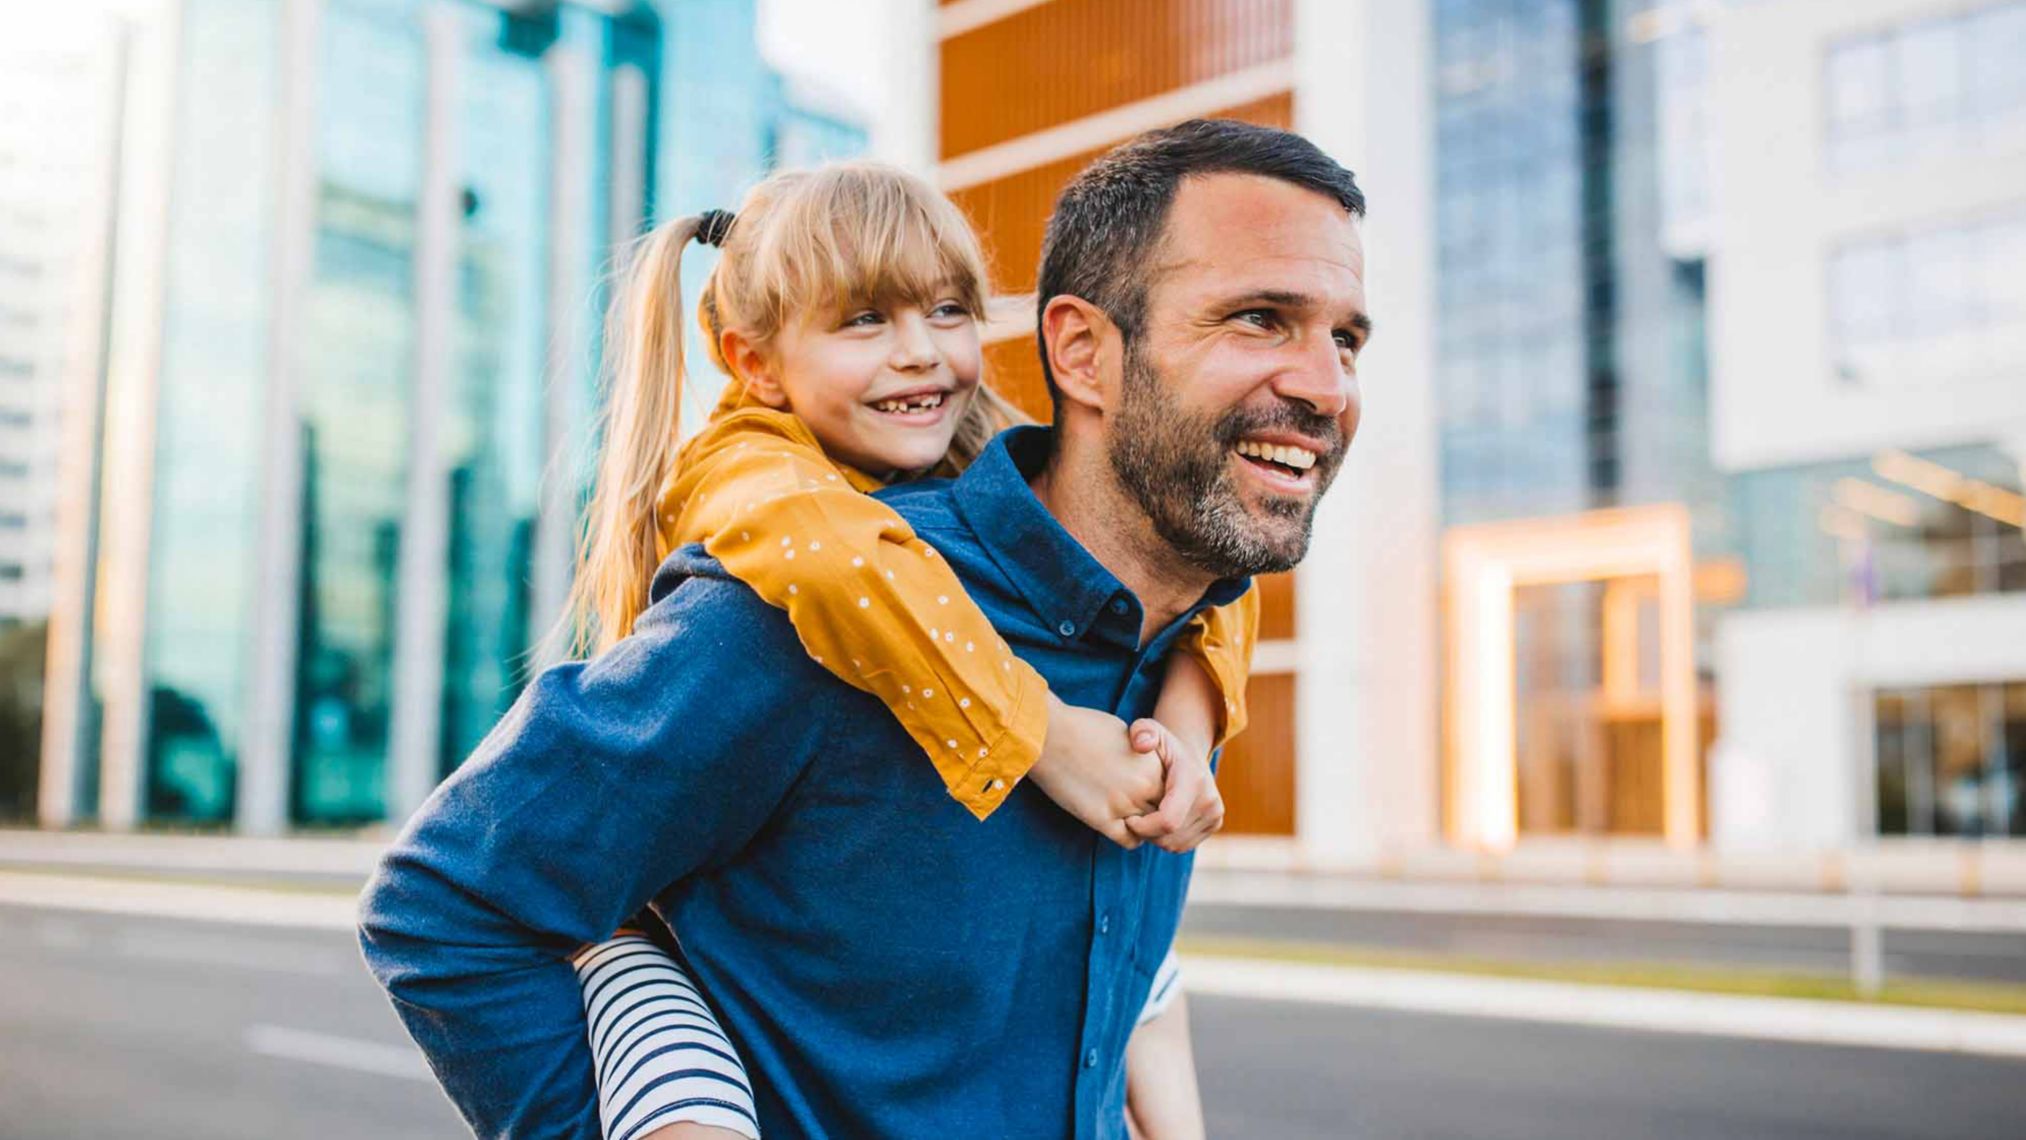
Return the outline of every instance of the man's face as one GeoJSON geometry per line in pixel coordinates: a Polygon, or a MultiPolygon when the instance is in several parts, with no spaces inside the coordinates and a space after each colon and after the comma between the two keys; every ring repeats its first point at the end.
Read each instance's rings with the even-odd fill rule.
{"type": "Polygon", "coordinates": [[[1226,174],[1184,180],[1173,202],[1161,248],[1154,254],[1144,330],[1124,353],[1118,406],[1107,426],[1107,450],[1114,471],[1168,544],[1198,568],[1224,577],[1286,571],[1305,555],[1316,504],[1334,477],[1358,423],[1361,406],[1355,364],[1371,329],[1365,310],[1362,244],[1352,217],[1328,197],[1274,179],[1226,174]]]}

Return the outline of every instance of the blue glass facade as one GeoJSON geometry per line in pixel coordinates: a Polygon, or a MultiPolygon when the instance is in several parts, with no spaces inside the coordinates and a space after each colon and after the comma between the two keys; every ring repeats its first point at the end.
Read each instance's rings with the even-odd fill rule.
{"type": "MultiPolygon", "coordinates": [[[[1734,546],[1726,485],[1710,458],[1702,260],[1668,241],[1692,195],[1700,138],[1675,100],[1695,93],[1678,44],[1642,42],[1629,26],[1655,6],[1645,0],[1436,0],[1432,6],[1435,54],[1438,428],[1442,522],[1447,526],[1564,516],[1601,508],[1674,502],[1689,507],[1697,561],[1728,559],[1734,546]]],[[[1522,831],[1657,834],[1661,827],[1658,704],[1606,693],[1606,612],[1631,607],[1633,627],[1658,620],[1651,577],[1521,587],[1513,597],[1519,811],[1522,831]]],[[[1658,643],[1651,634],[1632,637],[1629,692],[1657,693],[1658,643]]],[[[1705,599],[1695,617],[1703,661],[1721,601],[1705,599]]]]}
{"type": "Polygon", "coordinates": [[[1434,5],[1437,131],[1438,343],[1444,521],[1451,524],[1556,514],[1627,503],[1683,500],[1705,508],[1698,537],[1722,545],[1721,491],[1708,458],[1701,261],[1671,256],[1663,246],[1665,157],[1660,148],[1661,53],[1628,37],[1624,25],[1649,5],[1598,0],[1440,0],[1434,5]]]}
{"type": "Polygon", "coordinates": [[[662,28],[650,14],[624,18],[564,5],[522,14],[460,0],[328,0],[315,11],[311,76],[291,76],[282,64],[291,30],[278,0],[189,0],[182,21],[145,612],[140,817],[184,822],[357,823],[395,811],[392,727],[403,699],[426,706],[430,778],[462,759],[516,694],[545,620],[533,593],[545,475],[578,482],[595,386],[597,313],[619,206],[652,204],[662,28]],[[256,629],[263,604],[284,613],[293,632],[295,683],[284,688],[285,755],[266,754],[252,738],[256,629]],[[291,83],[308,83],[313,116],[298,152],[312,165],[303,262],[292,281],[275,252],[288,218],[277,177],[291,83]],[[417,595],[441,596],[440,660],[398,679],[397,644],[417,595]],[[291,374],[300,468],[275,470],[263,435],[278,368],[291,374]],[[298,576],[280,603],[260,592],[261,548],[289,543],[298,576]],[[286,801],[267,817],[246,811],[247,764],[279,768],[286,801]],[[430,162],[450,162],[451,231],[429,238],[430,162]],[[434,589],[418,592],[401,561],[406,542],[443,549],[434,589]],[[298,502],[281,536],[263,532],[261,497],[277,485],[298,502]],[[421,295],[425,248],[447,248],[450,273],[439,304],[421,295]],[[645,78],[630,91],[638,132],[629,139],[614,108],[626,75],[645,78]],[[442,505],[426,535],[415,533],[419,478],[442,505]],[[422,347],[427,333],[449,346],[436,365],[422,347]],[[403,696],[415,676],[428,690],[403,696]]]}
{"type": "Polygon", "coordinates": [[[142,804],[145,815],[201,822],[230,820],[245,711],[246,675],[259,482],[260,433],[268,371],[269,280],[274,208],[272,180],[248,175],[271,165],[278,142],[272,105],[279,80],[275,48],[282,18],[279,0],[191,0],[184,8],[170,198],[177,211],[168,232],[163,326],[156,400],[155,460],[142,697],[146,736],[142,804]]]}

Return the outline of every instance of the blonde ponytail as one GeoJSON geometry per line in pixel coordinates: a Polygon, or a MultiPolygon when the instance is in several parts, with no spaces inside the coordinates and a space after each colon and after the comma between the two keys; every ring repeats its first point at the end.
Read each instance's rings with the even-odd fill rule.
{"type": "MultiPolygon", "coordinates": [[[[983,314],[986,276],[978,241],[960,211],[920,177],[880,164],[858,162],[774,175],[750,190],[733,216],[716,211],[667,223],[643,237],[609,311],[607,389],[596,480],[565,611],[539,651],[541,664],[598,653],[627,636],[646,606],[648,587],[662,553],[661,495],[673,476],[680,449],[680,412],[685,386],[680,260],[687,243],[699,237],[720,245],[722,254],[701,292],[698,314],[716,367],[732,376],[717,342],[726,329],[736,330],[755,346],[766,346],[796,315],[899,297],[927,307],[953,289],[972,313],[983,314]]],[[[994,432],[1027,417],[982,386],[959,426],[948,457],[958,468],[975,458],[994,432]]]]}
{"type": "Polygon", "coordinates": [[[650,232],[638,243],[624,282],[609,308],[606,335],[609,356],[598,469],[577,558],[574,580],[561,618],[544,643],[544,662],[598,653],[626,636],[645,607],[647,583],[660,561],[658,499],[674,468],[680,445],[679,420],[685,384],[680,286],[681,255],[705,220],[700,216],[674,220],[650,232]]]}

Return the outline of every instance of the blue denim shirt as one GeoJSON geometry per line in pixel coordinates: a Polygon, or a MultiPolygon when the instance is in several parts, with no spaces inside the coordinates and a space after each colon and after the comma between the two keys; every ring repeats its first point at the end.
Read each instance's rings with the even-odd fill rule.
{"type": "MultiPolygon", "coordinates": [[[[565,956],[649,904],[669,922],[751,1074],[766,1137],[1123,1137],[1125,1043],[1178,923],[1192,860],[1146,846],[1128,853],[1084,828],[1028,784],[982,823],[956,802],[879,700],[842,684],[808,659],[788,622],[693,546],[669,558],[633,636],[599,659],[544,671],[465,765],[437,790],[389,851],[361,903],[364,955],[452,1097],[480,1135],[598,1137],[599,1129],[579,986],[565,956]]],[[[1150,712],[1183,617],[1140,646],[1141,604],[1038,503],[1026,481],[1047,456],[1048,432],[1033,427],[1003,434],[960,479],[897,486],[883,496],[950,562],[1012,649],[1034,665],[1062,699],[1132,718],[1150,712]]],[[[1246,582],[1219,582],[1201,605],[1234,601],[1246,582]]]]}

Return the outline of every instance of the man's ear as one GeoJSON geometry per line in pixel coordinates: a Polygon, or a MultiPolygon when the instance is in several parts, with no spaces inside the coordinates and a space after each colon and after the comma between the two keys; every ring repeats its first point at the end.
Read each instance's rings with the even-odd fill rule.
{"type": "Polygon", "coordinates": [[[1107,407],[1106,379],[1116,376],[1119,341],[1116,327],[1100,308],[1078,296],[1063,294],[1051,298],[1041,314],[1041,328],[1047,363],[1065,402],[1101,412],[1107,407]]]}
{"type": "Polygon", "coordinates": [[[727,329],[720,336],[719,346],[723,359],[734,375],[755,398],[773,408],[785,408],[789,402],[770,355],[763,352],[740,331],[727,329]]]}

